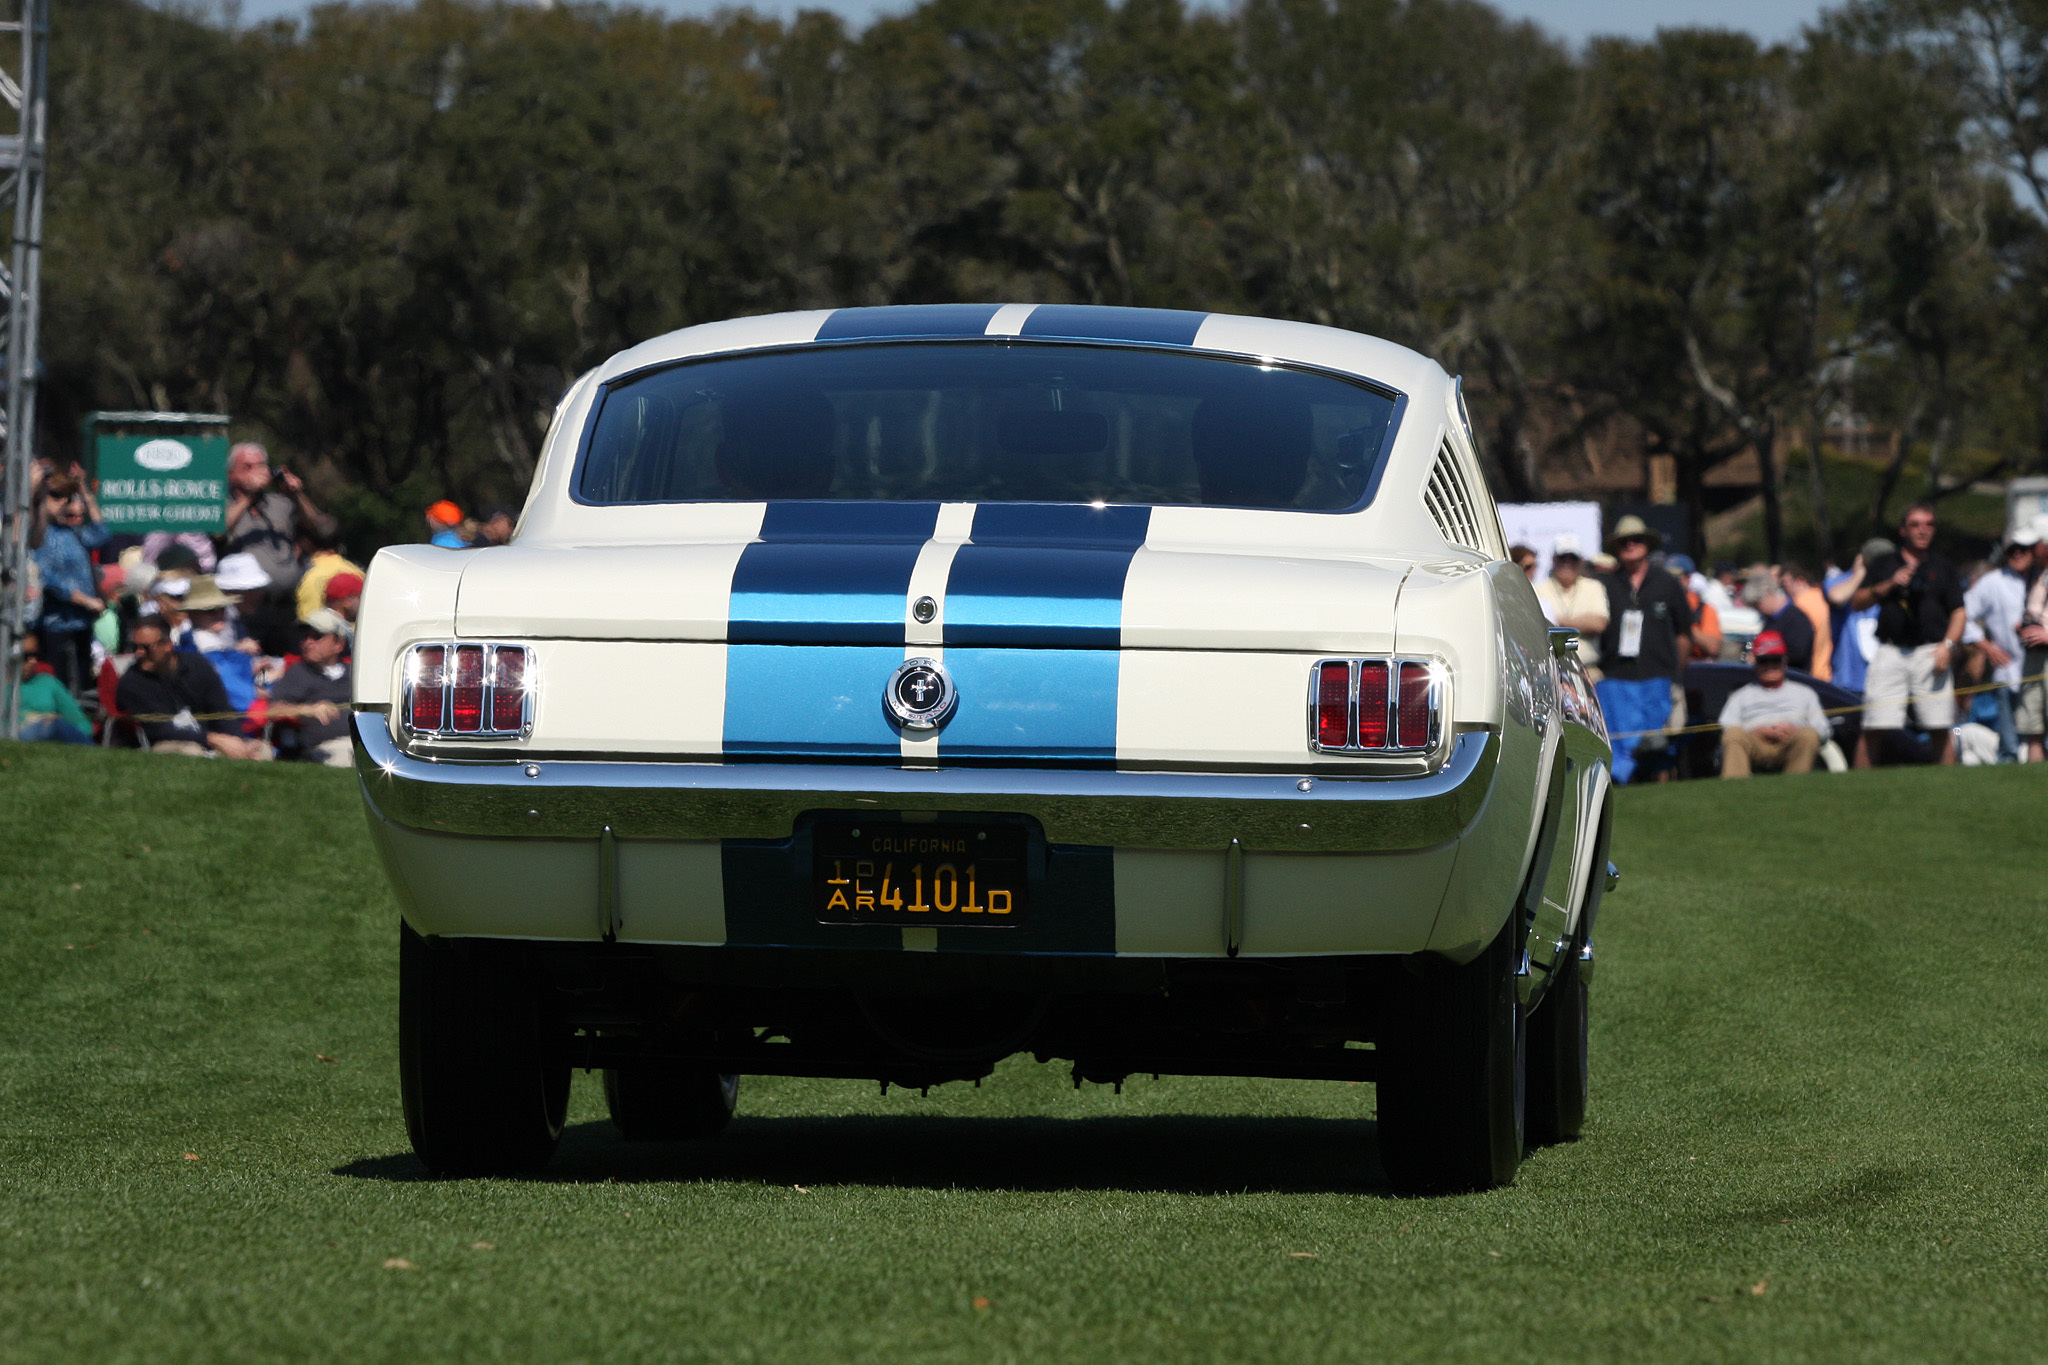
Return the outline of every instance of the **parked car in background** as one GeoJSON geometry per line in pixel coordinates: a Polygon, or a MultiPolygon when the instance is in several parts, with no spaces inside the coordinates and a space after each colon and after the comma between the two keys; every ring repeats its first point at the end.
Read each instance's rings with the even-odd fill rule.
{"type": "Polygon", "coordinates": [[[414,1148],[436,1173],[525,1170],[554,1148],[573,1066],[603,1068],[612,1115],[629,1138],[701,1137],[726,1122],[743,1073],[858,1078],[918,1087],[980,1078],[1013,1053],[1070,1062],[1078,1084],[1150,1072],[1376,1081],[1379,1156],[1402,1188],[1460,1190],[1511,1181],[1527,1143],[1575,1137],[1583,1115],[1593,922],[1608,878],[1607,730],[1565,632],[1548,630],[1527,580],[1509,564],[1456,383],[1423,355],[1348,331],[1252,318],[1100,307],[961,305],[792,313],[688,328],[625,351],[578,381],[559,407],[512,542],[476,551],[391,547],[370,568],[356,644],[358,770],[374,836],[399,894],[403,1099],[414,1148]]]}

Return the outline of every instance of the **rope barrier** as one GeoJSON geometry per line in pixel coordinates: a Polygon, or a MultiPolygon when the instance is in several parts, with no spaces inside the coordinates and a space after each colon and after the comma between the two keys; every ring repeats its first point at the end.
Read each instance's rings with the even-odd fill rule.
{"type": "MultiPolygon", "coordinates": [[[[1637,739],[1654,735],[1673,737],[1697,733],[1718,732],[1726,727],[1717,722],[1708,722],[1674,729],[1654,729],[1629,732],[1610,732],[1610,740],[1637,739]]],[[[1867,701],[1854,705],[1823,709],[1823,714],[1829,717],[1858,713],[1887,702],[1867,701]]],[[[1996,682],[1953,688],[1955,697],[1963,697],[2015,685],[1996,682]]],[[[2018,685],[2023,686],[2048,679],[2048,671],[2021,679],[2018,685]]]]}
{"type": "MultiPolygon", "coordinates": [[[[233,711],[184,714],[140,713],[115,713],[112,718],[142,724],[172,723],[183,717],[201,723],[219,720],[258,719],[296,719],[300,717],[274,714],[278,706],[311,707],[321,703],[280,703],[263,711],[233,711]]],[[[341,710],[350,709],[341,703],[329,703],[341,710]]]]}

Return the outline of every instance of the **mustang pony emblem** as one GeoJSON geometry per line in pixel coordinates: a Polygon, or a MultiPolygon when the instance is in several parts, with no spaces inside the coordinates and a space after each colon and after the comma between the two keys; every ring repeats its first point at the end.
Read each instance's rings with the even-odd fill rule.
{"type": "Polygon", "coordinates": [[[885,706],[896,722],[908,730],[935,730],[948,718],[957,700],[956,688],[941,663],[933,659],[920,657],[905,660],[895,671],[884,693],[885,706]]]}

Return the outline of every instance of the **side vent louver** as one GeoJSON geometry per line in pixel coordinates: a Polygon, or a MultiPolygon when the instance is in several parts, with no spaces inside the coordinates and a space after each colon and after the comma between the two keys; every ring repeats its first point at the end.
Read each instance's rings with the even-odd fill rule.
{"type": "Polygon", "coordinates": [[[1440,450],[1425,491],[1425,503],[1441,534],[1451,543],[1477,551],[1484,551],[1485,546],[1480,535],[1474,501],[1467,479],[1451,447],[1446,443],[1440,450]]]}

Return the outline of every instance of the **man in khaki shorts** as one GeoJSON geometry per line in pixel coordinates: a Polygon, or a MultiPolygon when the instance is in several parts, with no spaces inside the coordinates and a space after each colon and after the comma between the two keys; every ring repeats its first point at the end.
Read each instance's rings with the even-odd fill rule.
{"type": "Polygon", "coordinates": [[[1953,564],[1930,549],[1936,528],[1935,510],[1930,503],[1918,502],[1908,508],[1902,522],[1900,549],[1868,566],[1865,581],[1852,597],[1853,610],[1878,605],[1876,656],[1870,661],[1865,691],[1866,713],[1854,764],[1869,767],[1871,747],[1905,726],[1909,705],[1916,725],[1929,732],[1939,763],[1956,763],[1952,737],[1956,705],[1951,666],[1966,623],[1963,587],[1953,564]]]}

